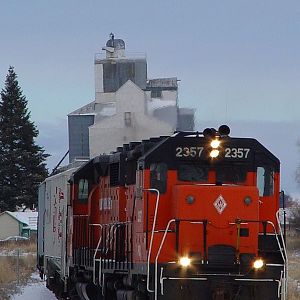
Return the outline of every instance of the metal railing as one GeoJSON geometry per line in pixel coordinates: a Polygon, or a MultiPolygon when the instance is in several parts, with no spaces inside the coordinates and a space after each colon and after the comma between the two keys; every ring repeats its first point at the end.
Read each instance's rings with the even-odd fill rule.
{"type": "MultiPolygon", "coordinates": [[[[280,244],[278,239],[278,235],[276,235],[277,241],[280,248],[280,250],[282,257],[284,261],[284,267],[283,280],[284,284],[283,289],[284,293],[283,294],[284,300],[288,299],[287,298],[287,294],[288,290],[287,291],[288,285],[287,286],[288,272],[288,260],[286,247],[285,242],[285,235],[283,235],[283,231],[282,231],[280,219],[279,214],[280,214],[280,210],[278,210],[276,214],[276,217],[280,234],[280,236],[282,244],[282,248],[281,249],[280,244]]],[[[285,208],[283,211],[285,217],[285,208]]]]}
{"type": "MultiPolygon", "coordinates": [[[[96,258],[102,239],[102,236],[100,235],[95,251],[93,257],[93,282],[96,286],[97,285],[96,280],[96,261],[99,261],[99,273],[98,282],[100,286],[100,282],[101,266],[101,258],[99,259],[96,258]]],[[[103,226],[100,224],[88,224],[91,226],[98,226],[101,231],[103,226]]]]}
{"type": "Polygon", "coordinates": [[[157,285],[158,287],[157,267],[158,269],[158,259],[160,254],[168,232],[169,228],[172,223],[176,221],[175,219],[170,219],[167,225],[162,239],[156,256],[155,259],[155,276],[154,280],[155,280],[154,290],[154,294],[155,300],[157,300],[158,294],[157,285]]]}
{"type": "Polygon", "coordinates": [[[146,285],[147,287],[147,291],[152,293],[155,291],[151,289],[150,288],[150,261],[152,250],[154,236],[156,223],[158,211],[159,202],[160,198],[160,194],[159,190],[155,189],[144,189],[144,191],[151,191],[157,193],[155,208],[154,216],[151,233],[150,242],[147,260],[147,281],[146,285]]]}
{"type": "MultiPolygon", "coordinates": [[[[157,300],[158,294],[158,259],[162,250],[164,244],[166,239],[167,235],[170,231],[169,229],[172,223],[187,222],[191,224],[198,225],[200,224],[204,226],[204,230],[206,231],[206,224],[208,224],[209,223],[205,220],[196,220],[176,219],[170,219],[164,231],[164,233],[160,244],[155,258],[155,267],[154,274],[155,272],[154,278],[155,282],[154,283],[154,299],[157,300]]],[[[163,268],[161,268],[160,280],[161,290],[161,295],[164,295],[163,288],[163,282],[165,279],[176,280],[192,280],[203,281],[207,280],[206,278],[194,277],[170,277],[166,278],[162,276],[162,272],[163,268]]],[[[204,241],[203,245],[204,249],[204,253],[206,253],[206,237],[204,232],[204,237],[203,235],[204,241]]],[[[176,241],[176,245],[177,243],[179,241],[176,241]]],[[[175,250],[178,251],[178,249],[175,250]]]]}
{"type": "Polygon", "coordinates": [[[126,59],[147,59],[147,57],[146,53],[142,52],[125,52],[124,56],[120,57],[111,57],[111,58],[106,56],[106,52],[104,51],[100,53],[96,53],[94,57],[95,62],[97,62],[103,60],[110,59],[108,60],[126,59]]]}
{"type": "MultiPolygon", "coordinates": [[[[280,224],[279,217],[279,210],[276,214],[276,217],[280,234],[279,235],[274,224],[274,223],[270,221],[266,221],[266,223],[272,226],[278,246],[283,262],[283,271],[281,272],[280,279],[266,278],[262,279],[248,278],[235,278],[236,281],[244,281],[267,282],[278,282],[278,292],[279,297],[281,293],[283,300],[287,300],[287,276],[288,272],[287,263],[287,254],[283,234],[280,224]]],[[[160,255],[168,233],[170,232],[170,228],[171,224],[180,221],[186,221],[192,224],[204,224],[204,221],[202,220],[195,222],[195,220],[184,220],[170,219],[164,231],[164,233],[157,252],[155,258],[154,281],[154,290],[150,289],[150,259],[152,247],[149,249],[148,258],[147,286],[149,292],[154,292],[154,299],[157,300],[158,296],[158,260],[160,255]]],[[[199,280],[203,281],[208,279],[204,277],[199,277],[195,278],[191,277],[182,278],[178,277],[163,277],[163,268],[161,268],[160,276],[161,294],[162,295],[164,294],[164,290],[163,281],[167,279],[176,280],[199,280]]],[[[219,275],[221,274],[199,274],[199,276],[208,276],[219,275]]],[[[154,234],[154,226],[152,229],[152,237],[154,234]]],[[[256,222],[260,223],[262,221],[249,221],[252,222],[256,222]]],[[[237,274],[230,274],[233,275],[239,275],[237,274]]],[[[239,220],[240,223],[243,220],[239,220]]],[[[156,217],[154,219],[156,222],[156,217]]]]}
{"type": "Polygon", "coordinates": [[[132,228],[128,229],[132,224],[131,220],[130,222],[121,222],[105,224],[90,224],[90,226],[99,227],[100,229],[100,235],[93,253],[93,283],[103,288],[103,283],[104,279],[103,268],[123,269],[122,270],[129,267],[129,263],[132,263],[132,258],[130,257],[132,253],[131,248],[128,242],[129,240],[129,236],[132,232],[132,228]],[[127,239],[127,244],[121,245],[127,239]],[[97,274],[97,261],[98,263],[98,277],[97,274]]]}

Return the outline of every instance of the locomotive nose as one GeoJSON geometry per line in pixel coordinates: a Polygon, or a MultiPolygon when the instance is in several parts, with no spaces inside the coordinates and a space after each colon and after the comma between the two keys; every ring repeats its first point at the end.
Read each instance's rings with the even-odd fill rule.
{"type": "Polygon", "coordinates": [[[220,252],[230,253],[238,260],[241,253],[249,253],[253,256],[257,255],[259,223],[255,221],[259,221],[259,197],[257,188],[249,186],[221,186],[179,185],[174,187],[174,199],[172,210],[173,216],[180,223],[179,246],[179,253],[197,253],[197,256],[208,259],[220,259],[220,252]]]}

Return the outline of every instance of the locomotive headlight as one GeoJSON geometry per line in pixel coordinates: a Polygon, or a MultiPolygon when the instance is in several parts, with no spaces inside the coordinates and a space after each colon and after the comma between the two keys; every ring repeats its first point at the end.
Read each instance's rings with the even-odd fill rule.
{"type": "Polygon", "coordinates": [[[210,144],[213,149],[217,149],[220,145],[220,140],[216,139],[215,139],[211,141],[211,144],[210,144]]]}
{"type": "Polygon", "coordinates": [[[219,156],[220,151],[216,149],[212,149],[214,150],[211,150],[210,155],[211,158],[215,158],[219,156]]]}
{"type": "Polygon", "coordinates": [[[257,270],[261,269],[264,265],[264,261],[260,258],[256,259],[253,263],[253,268],[257,270]]]}
{"type": "Polygon", "coordinates": [[[191,262],[191,259],[189,257],[185,256],[183,258],[182,256],[179,260],[179,264],[183,267],[187,267],[190,266],[191,262]]]}

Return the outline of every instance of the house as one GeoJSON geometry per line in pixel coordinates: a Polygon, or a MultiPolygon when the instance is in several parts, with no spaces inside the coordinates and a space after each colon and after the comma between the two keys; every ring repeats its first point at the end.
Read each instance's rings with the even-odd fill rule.
{"type": "Polygon", "coordinates": [[[37,232],[37,228],[38,212],[27,211],[23,212],[14,212],[6,211],[0,214],[0,240],[3,240],[9,237],[14,236],[20,236],[29,238],[37,232]]]}

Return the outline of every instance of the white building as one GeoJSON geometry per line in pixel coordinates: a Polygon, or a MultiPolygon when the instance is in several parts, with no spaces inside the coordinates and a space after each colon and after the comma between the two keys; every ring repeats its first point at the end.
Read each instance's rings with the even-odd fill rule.
{"type": "Polygon", "coordinates": [[[69,151],[70,162],[77,158],[93,157],[103,153],[108,153],[131,141],[139,141],[153,136],[168,135],[177,130],[194,130],[194,109],[182,109],[178,107],[178,86],[176,77],[155,79],[147,79],[147,63],[145,55],[137,54],[129,56],[125,54],[125,44],[123,40],[117,39],[112,35],[103,49],[106,57],[96,54],[95,59],[95,100],[88,104],[76,110],[68,115],[69,129],[69,151]]]}

